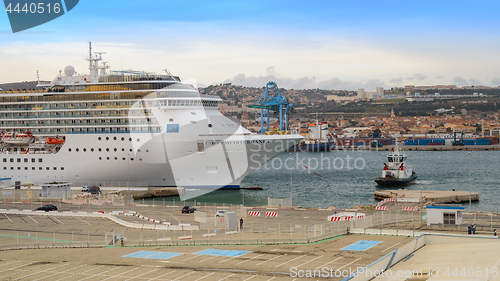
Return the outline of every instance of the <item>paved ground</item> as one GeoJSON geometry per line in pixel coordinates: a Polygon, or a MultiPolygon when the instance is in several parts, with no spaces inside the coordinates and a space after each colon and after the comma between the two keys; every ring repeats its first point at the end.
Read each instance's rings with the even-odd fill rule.
{"type": "MultiPolygon", "coordinates": [[[[342,271],[346,274],[371,263],[398,245],[404,244],[412,238],[405,237],[351,235],[315,244],[297,245],[223,246],[148,247],[134,248],[64,249],[43,249],[0,252],[0,279],[5,280],[159,280],[296,280],[305,279],[298,276],[317,269],[326,272],[339,270],[338,276],[342,271]],[[141,251],[180,253],[180,255],[166,259],[139,258],[123,257],[141,251]],[[382,242],[364,251],[344,251],[340,249],[361,240],[373,240],[382,242]],[[197,254],[206,249],[250,251],[240,256],[216,256],[197,254]]],[[[342,280],[341,276],[331,280],[342,280]]]]}
{"type": "Polygon", "coordinates": [[[418,251],[410,258],[397,264],[393,267],[386,274],[375,279],[376,280],[407,280],[407,278],[412,277],[410,273],[415,271],[415,277],[430,277],[430,280],[500,280],[500,243],[494,242],[492,243],[443,244],[439,245],[427,245],[418,251]]]}

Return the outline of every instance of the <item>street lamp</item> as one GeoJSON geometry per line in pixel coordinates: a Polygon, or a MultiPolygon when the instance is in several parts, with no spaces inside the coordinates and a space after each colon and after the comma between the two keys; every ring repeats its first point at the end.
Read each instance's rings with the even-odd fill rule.
{"type": "Polygon", "coordinates": [[[469,178],[469,212],[473,211],[472,210],[471,205],[471,178],[470,161],[470,154],[471,154],[469,150],[468,155],[469,153],[468,162],[469,178]]]}
{"type": "Polygon", "coordinates": [[[423,220],[422,213],[423,207],[422,192],[423,187],[421,185],[420,189],[421,193],[420,191],[420,213],[421,223],[421,227],[423,224],[423,220]]]}
{"type": "Polygon", "coordinates": [[[130,197],[131,199],[130,194],[130,153],[127,154],[128,158],[127,156],[128,160],[127,158],[128,166],[128,179],[127,183],[128,187],[128,202],[130,205],[130,197]]]}
{"type": "MultiPolygon", "coordinates": [[[[293,169],[290,169],[290,195],[292,207],[293,207],[293,184],[292,180],[293,174],[293,169]]],[[[290,153],[290,158],[292,158],[292,153],[290,153]]]]}

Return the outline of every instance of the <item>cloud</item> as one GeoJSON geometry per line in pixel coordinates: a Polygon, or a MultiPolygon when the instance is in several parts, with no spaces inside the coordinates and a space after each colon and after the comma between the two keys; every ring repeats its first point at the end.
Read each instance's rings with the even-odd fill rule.
{"type": "Polygon", "coordinates": [[[370,79],[362,82],[343,80],[337,77],[319,81],[315,76],[305,76],[297,78],[283,77],[277,74],[275,67],[268,67],[266,70],[266,75],[260,76],[247,76],[244,74],[239,74],[230,79],[226,79],[223,83],[230,83],[250,87],[261,87],[265,86],[267,82],[272,81],[276,82],[279,87],[290,89],[313,89],[317,88],[322,89],[355,90],[359,88],[364,88],[368,90],[373,90],[377,87],[384,87],[386,83],[378,79],[370,79]]]}
{"type": "Polygon", "coordinates": [[[495,77],[491,79],[491,84],[496,85],[500,85],[500,77],[495,77]]]}
{"type": "Polygon", "coordinates": [[[397,78],[394,78],[389,80],[390,83],[395,84],[399,84],[399,85],[403,84],[403,78],[401,77],[397,78]]]}
{"type": "Polygon", "coordinates": [[[427,77],[425,75],[418,73],[414,74],[413,76],[407,77],[407,80],[412,80],[421,81],[426,79],[427,77]]]}
{"type": "Polygon", "coordinates": [[[435,79],[442,79],[445,77],[443,76],[436,76],[435,79]]]}
{"type": "Polygon", "coordinates": [[[482,82],[480,80],[476,79],[469,79],[470,86],[471,85],[482,85],[482,82]]]}
{"type": "Polygon", "coordinates": [[[465,79],[459,76],[452,78],[452,82],[458,85],[459,86],[468,85],[468,81],[465,79]]]}

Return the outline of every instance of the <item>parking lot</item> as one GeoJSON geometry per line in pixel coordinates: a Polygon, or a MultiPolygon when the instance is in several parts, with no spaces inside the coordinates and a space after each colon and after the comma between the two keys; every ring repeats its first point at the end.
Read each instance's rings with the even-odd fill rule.
{"type": "Polygon", "coordinates": [[[162,247],[79,249],[74,248],[58,249],[43,249],[0,252],[0,277],[5,280],[158,280],[301,280],[309,272],[319,271],[334,277],[332,280],[340,280],[344,278],[340,275],[355,271],[359,267],[365,266],[412,238],[405,237],[350,235],[318,243],[304,245],[204,246],[162,247]],[[376,241],[373,246],[362,251],[340,249],[360,241],[372,240],[376,241]]]}

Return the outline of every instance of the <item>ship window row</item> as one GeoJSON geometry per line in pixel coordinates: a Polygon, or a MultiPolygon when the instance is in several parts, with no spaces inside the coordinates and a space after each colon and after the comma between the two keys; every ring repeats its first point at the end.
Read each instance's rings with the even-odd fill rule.
{"type": "Polygon", "coordinates": [[[140,90],[157,90],[165,88],[170,87],[171,83],[124,83],[122,84],[110,84],[88,85],[80,85],[62,86],[58,86],[51,89],[47,92],[85,92],[108,91],[117,91],[140,90]]]}
{"type": "Polygon", "coordinates": [[[147,100],[138,99],[134,100],[113,102],[88,102],[84,103],[66,102],[49,103],[45,102],[33,103],[9,104],[7,103],[0,105],[0,111],[22,111],[33,110],[40,111],[44,110],[77,109],[97,109],[120,108],[128,108],[143,109],[143,107],[154,107],[158,106],[157,101],[153,100],[147,100]]]}
{"type": "Polygon", "coordinates": [[[217,107],[219,103],[218,101],[197,100],[160,100],[160,104],[163,106],[194,106],[213,107],[217,107]]]}
{"type": "MultiPolygon", "coordinates": [[[[81,111],[41,111],[17,113],[12,112],[6,113],[0,113],[0,117],[4,119],[14,119],[37,118],[54,118],[69,117],[67,118],[76,117],[97,117],[120,116],[138,117],[145,116],[151,116],[152,114],[151,109],[137,108],[127,108],[126,110],[122,110],[118,109],[114,110],[103,110],[81,111]]],[[[82,108],[85,109],[89,108],[82,108]]]]}
{"type": "MultiPolygon", "coordinates": [[[[22,167],[10,167],[10,170],[15,170],[15,168],[18,170],[22,170],[22,167]]],[[[64,167],[60,167],[59,170],[63,171],[64,170],[66,169],[64,167]]],[[[31,167],[31,170],[36,170],[36,167],[31,167]]],[[[38,167],[38,170],[43,170],[43,167],[38,167]]],[[[50,167],[46,167],[45,170],[51,170],[50,167]]],[[[57,170],[59,169],[57,167],[53,167],[53,170],[57,170]]],[[[29,170],[29,168],[28,167],[24,167],[24,170],[29,170]]],[[[3,167],[3,170],[7,170],[7,167],[3,167]]]]}
{"type": "Polygon", "coordinates": [[[152,126],[159,125],[159,122],[155,119],[152,120],[148,118],[144,119],[89,119],[81,120],[83,119],[69,120],[53,120],[21,121],[0,121],[0,127],[31,127],[58,126],[80,126],[84,125],[89,126],[105,126],[112,125],[125,126],[129,125],[133,126],[140,125],[145,125],[152,126]]]}
{"type": "Polygon", "coordinates": [[[52,134],[102,134],[107,133],[111,134],[120,133],[161,133],[162,131],[161,127],[136,127],[130,128],[122,127],[108,128],[104,127],[100,128],[47,128],[27,127],[24,127],[29,131],[31,131],[34,135],[47,134],[51,135],[52,134]]]}
{"type": "MultiPolygon", "coordinates": [[[[104,149],[106,152],[115,151],[113,152],[118,152],[119,150],[118,148],[114,148],[112,149],[108,148],[102,149],[103,148],[98,148],[97,150],[98,152],[102,152],[104,149]]],[[[80,148],[77,148],[73,151],[78,152],[83,151],[83,152],[87,152],[87,148],[84,148],[80,150],[80,148]]],[[[125,148],[121,148],[120,150],[121,152],[125,152],[126,150],[125,148]]],[[[94,148],[90,148],[89,152],[93,152],[95,151],[94,148]]],[[[68,152],[73,152],[72,148],[68,148],[68,152]]],[[[133,149],[128,149],[129,152],[133,152],[133,149]]],[[[146,153],[149,153],[149,150],[145,150],[146,153]]],[[[139,153],[140,152],[140,148],[137,152],[139,153]]]]}
{"type": "MultiPolygon", "coordinates": [[[[17,158],[17,163],[25,162],[25,163],[29,162],[29,160],[30,158],[17,158]],[[23,159],[25,160],[22,160],[23,159]]],[[[12,163],[15,162],[15,158],[10,158],[9,161],[10,162],[12,163]]],[[[3,162],[5,163],[8,162],[8,158],[3,158],[3,162]]],[[[31,161],[33,163],[35,163],[36,162],[36,158],[31,158],[31,161]]],[[[41,163],[43,162],[43,160],[42,158],[38,158],[38,162],[41,163]]]]}
{"type": "MultiPolygon", "coordinates": [[[[96,93],[60,94],[46,94],[42,96],[7,96],[0,97],[0,103],[15,102],[34,102],[67,101],[79,101],[112,100],[125,99],[136,100],[141,99],[147,96],[150,98],[155,98],[157,94],[150,92],[122,92],[120,93],[96,93]]],[[[6,93],[20,93],[15,91],[14,92],[9,91],[5,92],[6,93]]]]}
{"type": "MultiPolygon", "coordinates": [[[[120,158],[116,157],[112,157],[114,158],[108,157],[104,158],[107,160],[115,159],[113,160],[117,160],[120,158]]],[[[120,159],[124,161],[128,159],[124,157],[123,157],[120,159]]],[[[105,159],[102,157],[97,158],[100,160],[101,160],[105,159]]],[[[134,161],[134,158],[130,158],[130,161],[134,161]]],[[[140,161],[142,161],[142,158],[137,159],[140,161]]]]}

